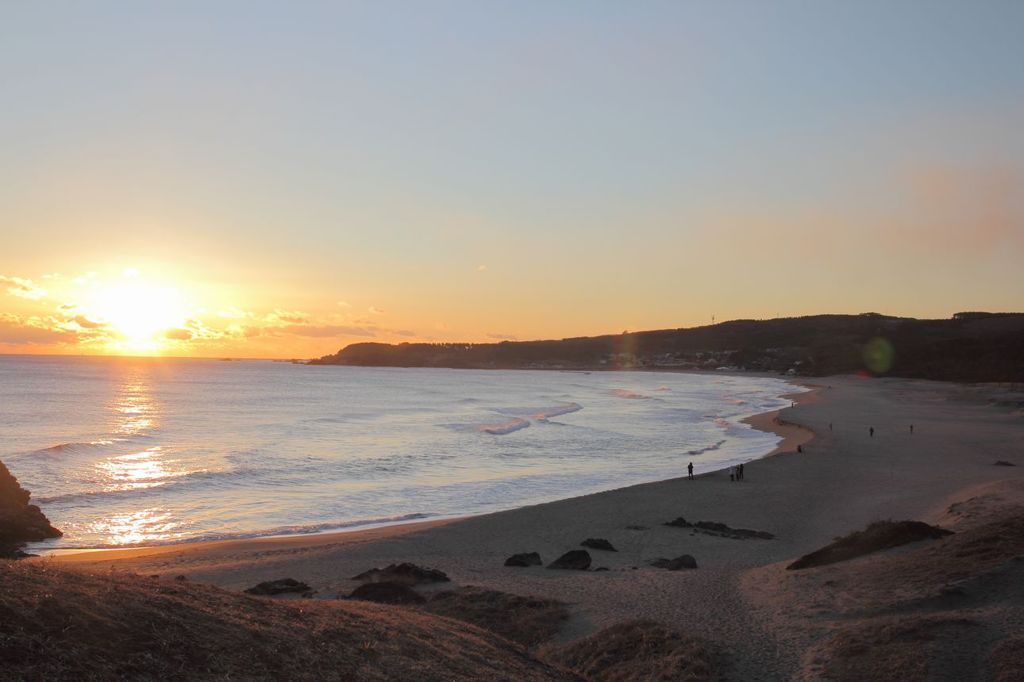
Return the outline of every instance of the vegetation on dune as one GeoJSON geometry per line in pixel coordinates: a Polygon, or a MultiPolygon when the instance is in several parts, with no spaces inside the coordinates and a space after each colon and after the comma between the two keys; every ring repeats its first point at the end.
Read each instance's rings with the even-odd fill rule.
{"type": "Polygon", "coordinates": [[[119,573],[97,574],[50,566],[43,562],[3,562],[0,570],[0,678],[34,680],[130,679],[135,680],[480,680],[570,680],[576,678],[537,660],[516,644],[466,624],[407,609],[354,601],[298,600],[280,601],[234,593],[210,586],[119,573]]]}
{"type": "Polygon", "coordinates": [[[541,651],[545,659],[561,665],[581,675],[592,682],[626,682],[636,680],[671,680],[675,682],[702,682],[718,679],[715,662],[716,654],[707,642],[699,638],[684,636],[657,623],[648,621],[632,621],[612,626],[586,638],[562,647],[547,647],[541,651]]]}
{"type": "Polygon", "coordinates": [[[556,600],[523,596],[468,586],[462,589],[435,593],[420,609],[431,613],[471,623],[528,647],[537,645],[553,637],[568,617],[566,605],[556,600]]]}
{"type": "Polygon", "coordinates": [[[845,561],[878,551],[896,547],[921,540],[942,538],[953,532],[918,521],[897,521],[887,520],[872,523],[863,530],[851,533],[816,551],[801,557],[786,567],[790,570],[798,570],[845,561]]]}

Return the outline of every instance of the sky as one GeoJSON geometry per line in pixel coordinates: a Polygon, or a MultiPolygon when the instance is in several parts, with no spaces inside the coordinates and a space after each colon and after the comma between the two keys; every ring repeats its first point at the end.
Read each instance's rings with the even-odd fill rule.
{"type": "Polygon", "coordinates": [[[321,356],[360,341],[481,341],[552,338],[691,326],[729,319],[860,312],[939,318],[964,310],[1024,309],[1024,4],[1018,0],[522,2],[48,2],[0,2],[0,353],[135,354],[300,358],[321,356]]]}

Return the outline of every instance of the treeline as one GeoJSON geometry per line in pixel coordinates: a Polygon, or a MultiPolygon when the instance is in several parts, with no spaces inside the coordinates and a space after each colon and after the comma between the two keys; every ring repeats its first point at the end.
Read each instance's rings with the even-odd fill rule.
{"type": "Polygon", "coordinates": [[[873,374],[958,381],[1024,381],[1024,313],[960,313],[947,320],[922,320],[867,313],[859,315],[823,315],[765,320],[738,320],[694,328],[650,331],[557,340],[475,344],[465,343],[405,343],[399,344],[357,343],[311,363],[316,364],[411,367],[616,369],[621,368],[730,368],[787,372],[808,376],[865,371],[873,374]]]}

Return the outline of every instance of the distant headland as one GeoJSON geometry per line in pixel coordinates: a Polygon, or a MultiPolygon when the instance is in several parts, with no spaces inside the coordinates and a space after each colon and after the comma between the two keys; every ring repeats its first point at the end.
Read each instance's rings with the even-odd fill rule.
{"type": "Polygon", "coordinates": [[[763,320],[737,320],[691,328],[657,330],[555,340],[489,343],[357,343],[310,362],[316,365],[338,365],[495,369],[720,369],[776,372],[805,376],[820,376],[854,372],[903,377],[955,381],[1024,381],[1024,313],[960,312],[947,319],[915,319],[868,313],[856,315],[821,315],[763,320]]]}

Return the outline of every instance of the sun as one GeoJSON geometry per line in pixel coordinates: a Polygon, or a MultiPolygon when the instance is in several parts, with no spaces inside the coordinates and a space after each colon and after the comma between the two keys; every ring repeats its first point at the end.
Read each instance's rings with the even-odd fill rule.
{"type": "Polygon", "coordinates": [[[109,327],[119,339],[134,347],[160,345],[166,331],[183,325],[187,316],[186,307],[177,288],[148,282],[139,277],[136,271],[128,270],[120,282],[99,286],[92,291],[85,306],[91,318],[109,327]]]}

